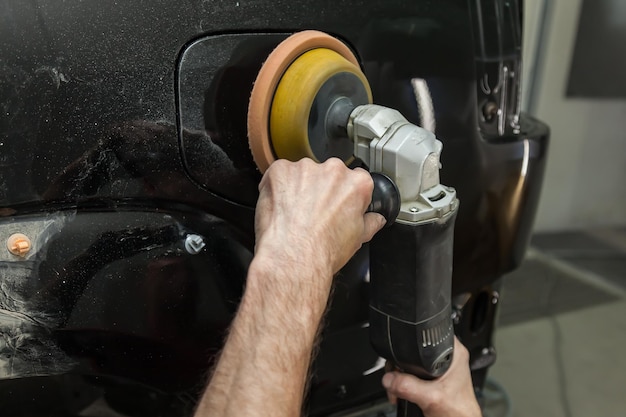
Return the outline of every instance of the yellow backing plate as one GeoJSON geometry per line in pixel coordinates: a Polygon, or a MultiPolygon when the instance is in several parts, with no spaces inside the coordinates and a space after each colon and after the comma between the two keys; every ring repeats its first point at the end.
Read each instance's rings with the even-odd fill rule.
{"type": "Polygon", "coordinates": [[[326,48],[318,48],[306,52],[296,59],[286,70],[277,87],[272,103],[270,114],[270,138],[276,157],[295,161],[305,157],[318,161],[311,148],[308,133],[308,125],[310,112],[315,98],[323,84],[333,76],[340,73],[350,73],[356,76],[366,88],[371,103],[371,92],[366,78],[359,68],[334,51],[326,48]]]}

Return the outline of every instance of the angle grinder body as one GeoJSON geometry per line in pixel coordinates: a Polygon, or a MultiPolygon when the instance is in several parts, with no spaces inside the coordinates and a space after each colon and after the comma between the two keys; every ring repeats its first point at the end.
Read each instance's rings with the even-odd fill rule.
{"type": "MultiPolygon", "coordinates": [[[[383,213],[389,224],[373,238],[370,244],[370,341],[376,352],[404,371],[429,379],[441,376],[448,368],[452,360],[454,340],[451,312],[451,294],[453,231],[458,204],[455,191],[439,183],[439,157],[442,146],[432,133],[411,124],[397,111],[372,104],[372,95],[367,79],[360,69],[356,57],[344,43],[324,33],[307,30],[293,35],[278,46],[270,55],[261,69],[252,90],[248,112],[248,129],[250,148],[259,170],[263,173],[275,159],[297,160],[306,157],[321,162],[331,157],[338,157],[348,165],[362,165],[373,171],[375,190],[370,210],[383,213]]],[[[398,416],[421,415],[420,410],[402,402],[398,408],[398,416]]]]}

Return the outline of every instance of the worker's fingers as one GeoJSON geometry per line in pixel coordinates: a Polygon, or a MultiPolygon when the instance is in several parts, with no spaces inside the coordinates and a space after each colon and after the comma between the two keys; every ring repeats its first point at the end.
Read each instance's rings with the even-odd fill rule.
{"type": "MultiPolygon", "coordinates": [[[[362,242],[369,242],[373,237],[386,223],[386,219],[381,214],[373,212],[369,212],[364,214],[364,228],[362,242]]],[[[366,209],[369,205],[374,189],[374,183],[369,172],[361,168],[356,168],[353,170],[355,177],[358,176],[360,186],[362,191],[362,195],[366,197],[362,202],[366,209]]]]}
{"type": "Polygon", "coordinates": [[[367,242],[371,240],[376,233],[386,224],[386,219],[379,213],[370,212],[364,214],[364,229],[363,242],[367,242]]]}
{"type": "Polygon", "coordinates": [[[382,382],[383,386],[387,389],[389,395],[398,398],[402,398],[419,405],[423,409],[428,408],[428,404],[435,404],[441,401],[437,396],[439,391],[429,389],[427,382],[420,379],[412,375],[398,372],[389,372],[384,375],[382,382]]]}
{"type": "Polygon", "coordinates": [[[359,196],[359,202],[354,201],[362,206],[364,211],[369,205],[371,201],[374,188],[374,183],[371,176],[369,172],[361,168],[355,168],[347,171],[352,179],[352,186],[359,191],[355,194],[359,196]]]}
{"type": "MultiPolygon", "coordinates": [[[[397,370],[397,368],[394,363],[390,361],[386,361],[385,364],[385,368],[384,366],[385,373],[391,372],[397,370]]],[[[387,391],[387,395],[388,401],[392,404],[396,404],[397,402],[397,397],[393,394],[391,392],[387,391]]]]}
{"type": "Polygon", "coordinates": [[[455,337],[455,350],[451,366],[444,375],[434,380],[422,380],[412,375],[396,371],[385,374],[382,381],[389,394],[409,401],[418,405],[427,417],[445,417],[449,416],[466,417],[476,417],[481,416],[481,411],[474,393],[469,366],[469,354],[467,350],[455,337]]]}

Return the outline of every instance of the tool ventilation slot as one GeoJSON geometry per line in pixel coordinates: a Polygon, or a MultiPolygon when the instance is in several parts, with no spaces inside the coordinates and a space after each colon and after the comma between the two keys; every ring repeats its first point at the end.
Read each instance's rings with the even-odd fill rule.
{"type": "Polygon", "coordinates": [[[449,337],[452,332],[452,324],[450,319],[446,318],[441,321],[432,327],[422,330],[422,343],[423,347],[433,346],[437,346],[449,337]]]}

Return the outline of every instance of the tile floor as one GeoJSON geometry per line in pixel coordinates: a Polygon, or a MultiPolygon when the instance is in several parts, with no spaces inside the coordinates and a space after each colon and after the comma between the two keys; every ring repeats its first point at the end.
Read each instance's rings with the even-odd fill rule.
{"type": "Polygon", "coordinates": [[[485,411],[485,417],[527,417],[534,416],[569,417],[596,416],[611,417],[626,416],[626,228],[617,229],[539,234],[533,237],[527,258],[521,268],[505,278],[499,325],[495,340],[498,356],[496,364],[491,368],[488,387],[489,406],[485,411]]]}

